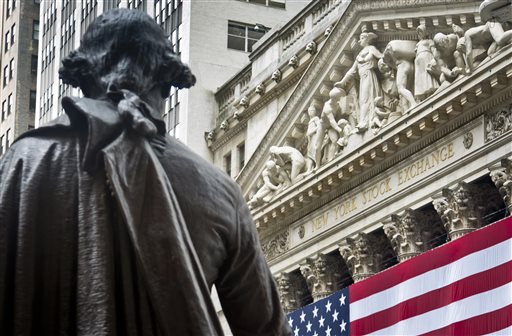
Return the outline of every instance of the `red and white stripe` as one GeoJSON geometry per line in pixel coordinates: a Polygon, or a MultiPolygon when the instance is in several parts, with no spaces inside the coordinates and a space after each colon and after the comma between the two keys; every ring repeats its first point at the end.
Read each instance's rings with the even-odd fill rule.
{"type": "Polygon", "coordinates": [[[350,335],[486,335],[512,335],[512,217],[471,233],[454,241],[402,263],[370,278],[350,286],[349,290],[350,306],[350,335]]]}

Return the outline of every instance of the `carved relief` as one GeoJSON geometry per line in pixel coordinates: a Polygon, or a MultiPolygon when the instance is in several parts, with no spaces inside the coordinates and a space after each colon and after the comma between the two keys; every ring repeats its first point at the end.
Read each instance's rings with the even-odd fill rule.
{"type": "Polygon", "coordinates": [[[462,182],[453,190],[447,188],[442,190],[442,195],[433,200],[434,207],[440,216],[447,231],[450,240],[456,239],[474,230],[483,226],[484,222],[482,217],[484,208],[481,204],[480,194],[475,186],[462,182]]]}
{"type": "Polygon", "coordinates": [[[496,186],[508,210],[509,215],[512,211],[512,160],[508,159],[501,159],[500,165],[490,168],[490,175],[492,180],[496,186]]]}
{"type": "Polygon", "coordinates": [[[248,202],[248,205],[250,209],[264,204],[269,202],[278,192],[288,187],[291,183],[288,175],[286,171],[272,160],[268,160],[266,164],[265,168],[262,173],[262,184],[257,191],[251,198],[248,202]]]}
{"type": "Polygon", "coordinates": [[[223,130],[227,130],[229,127],[229,122],[226,120],[222,122],[220,126],[220,129],[223,130]]]}
{"type": "Polygon", "coordinates": [[[348,246],[346,247],[340,247],[340,253],[348,267],[354,282],[357,282],[377,273],[383,269],[382,262],[383,258],[380,247],[381,243],[376,237],[360,232],[355,239],[349,238],[346,239],[348,246]]]}
{"type": "Polygon", "coordinates": [[[465,46],[465,52],[467,63],[466,71],[468,74],[473,72],[477,64],[478,60],[475,56],[474,49],[480,48],[485,50],[484,56],[492,57],[504,47],[512,43],[512,30],[505,31],[501,23],[494,20],[491,20],[482,25],[468,29],[464,34],[465,46]]]}
{"type": "Polygon", "coordinates": [[[247,108],[249,105],[249,100],[247,96],[243,96],[240,100],[239,105],[245,108],[247,108]]]}
{"type": "Polygon", "coordinates": [[[288,229],[274,236],[269,242],[262,244],[262,249],[266,259],[270,260],[280,255],[288,250],[289,242],[289,234],[288,229]]]}
{"type": "Polygon", "coordinates": [[[415,47],[416,54],[414,66],[415,66],[415,76],[414,87],[415,97],[420,101],[421,101],[427,98],[435,92],[439,86],[438,80],[436,79],[432,70],[432,67],[435,61],[434,56],[435,48],[434,43],[430,36],[430,32],[425,25],[418,25],[417,30],[419,41],[415,47]]]}
{"type": "Polygon", "coordinates": [[[320,143],[319,138],[322,136],[320,132],[321,125],[321,121],[318,115],[317,109],[314,104],[311,104],[308,109],[308,113],[309,117],[308,127],[306,133],[307,144],[306,163],[306,170],[305,175],[311,174],[314,170],[320,166],[320,161],[317,160],[317,149],[320,143]]]}
{"type": "Polygon", "coordinates": [[[270,157],[273,160],[289,174],[290,180],[292,184],[298,181],[302,177],[300,174],[305,166],[305,160],[303,155],[296,148],[289,146],[272,146],[269,151],[270,157]]]}
{"type": "Polygon", "coordinates": [[[273,72],[271,77],[273,81],[276,81],[274,82],[278,83],[280,82],[282,78],[282,74],[280,70],[278,69],[273,72]]]}
{"type": "Polygon", "coordinates": [[[308,293],[308,288],[304,286],[299,276],[293,273],[281,273],[276,277],[276,281],[278,286],[281,304],[286,313],[291,312],[301,307],[305,304],[304,299],[308,293]]]}
{"type": "Polygon", "coordinates": [[[374,112],[374,101],[376,97],[382,96],[381,88],[377,76],[376,72],[378,60],[384,56],[373,44],[377,37],[376,33],[368,32],[364,32],[360,34],[359,43],[362,49],[358,54],[353,65],[341,80],[333,85],[347,91],[356,80],[359,81],[359,88],[358,92],[359,102],[359,115],[357,129],[361,132],[368,129],[371,118],[374,112]]]}
{"type": "Polygon", "coordinates": [[[298,56],[296,55],[295,55],[291,57],[288,63],[290,67],[297,68],[298,66],[300,61],[299,60],[298,56]]]}
{"type": "MultiPolygon", "coordinates": [[[[301,120],[301,132],[289,131],[294,134],[286,138],[294,141],[284,142],[285,146],[273,146],[273,148],[286,148],[290,159],[284,160],[273,154],[269,157],[277,164],[277,168],[288,174],[289,184],[293,184],[334,159],[348,146],[353,148],[349,138],[357,132],[365,137],[354,137],[355,141],[368,138],[366,132],[377,134],[387,125],[403,115],[406,111],[452,83],[457,78],[470,74],[480,63],[499,52],[503,46],[512,43],[512,30],[505,31],[500,23],[493,26],[488,23],[467,29],[469,21],[457,20],[461,25],[451,24],[451,31],[432,23],[429,18],[416,28],[418,40],[392,40],[388,34],[381,38],[379,42],[388,41],[383,48],[375,46],[378,35],[367,30],[373,25],[363,24],[359,38],[359,48],[353,46],[356,56],[352,62],[352,51],[343,50],[343,55],[335,68],[323,82],[315,99],[323,103],[323,107],[311,105],[308,109],[309,119],[301,120]],[[320,95],[325,96],[329,91],[329,98],[326,102],[320,95]],[[332,89],[329,85],[340,78],[332,89]]],[[[509,107],[486,117],[486,142],[512,129],[512,111],[509,107]]],[[[260,179],[254,202],[250,201],[252,207],[268,202],[278,191],[263,185],[260,179]]],[[[297,68],[300,62],[299,56],[293,55],[288,62],[291,67],[297,68]]],[[[317,52],[317,46],[312,40],[305,49],[311,53],[317,52]]],[[[272,80],[279,83],[282,73],[277,69],[272,75],[272,80]]],[[[469,148],[472,142],[471,134],[467,134],[463,145],[469,148]]],[[[306,92],[306,88],[300,85],[300,90],[294,93],[294,99],[306,92]]],[[[260,84],[256,89],[256,93],[263,94],[265,89],[260,84]]],[[[317,62],[327,61],[326,55],[320,54],[317,62]]],[[[403,30],[415,29],[408,24],[403,30]]],[[[358,4],[360,10],[365,4],[358,4]]],[[[343,36],[338,34],[335,38],[343,36]]]]}
{"type": "Polygon", "coordinates": [[[512,105],[511,105],[497,109],[494,113],[486,114],[484,119],[485,125],[485,141],[487,142],[492,140],[511,130],[512,130],[512,105]]]}
{"type": "Polygon", "coordinates": [[[256,87],[255,92],[260,95],[263,95],[264,94],[266,90],[266,86],[262,83],[260,84],[256,87]]]}
{"type": "Polygon", "coordinates": [[[311,54],[312,54],[316,53],[317,49],[317,45],[316,42],[312,41],[311,42],[307,44],[306,49],[307,52],[311,54]]]}
{"type": "Polygon", "coordinates": [[[339,268],[334,261],[332,256],[324,254],[320,254],[316,257],[307,259],[305,263],[300,266],[300,271],[305,279],[314,301],[317,301],[328,296],[335,291],[339,289],[337,285],[340,279],[341,275],[339,272],[339,268]]]}
{"type": "Polygon", "coordinates": [[[397,257],[400,262],[411,258],[427,250],[431,247],[429,242],[431,241],[432,235],[430,228],[426,225],[427,223],[426,219],[420,213],[407,208],[402,216],[392,215],[390,219],[384,223],[383,230],[390,241],[397,257]]]}
{"type": "Polygon", "coordinates": [[[469,132],[464,135],[463,144],[466,149],[472,148],[471,147],[473,143],[473,136],[472,132],[469,132]]]}

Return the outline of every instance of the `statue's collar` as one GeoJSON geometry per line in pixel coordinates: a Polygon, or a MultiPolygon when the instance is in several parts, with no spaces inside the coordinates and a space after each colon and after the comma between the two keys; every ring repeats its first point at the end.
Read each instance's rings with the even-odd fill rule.
{"type": "MultiPolygon", "coordinates": [[[[64,97],[62,100],[62,105],[69,119],[69,126],[77,130],[86,128],[86,142],[81,164],[86,171],[94,170],[98,166],[100,153],[103,148],[117,138],[126,127],[126,120],[124,120],[118,110],[117,104],[110,100],[70,97],[64,97]]],[[[161,135],[165,134],[165,125],[162,120],[153,118],[152,116],[145,116],[155,124],[157,130],[157,134],[161,135]]]]}

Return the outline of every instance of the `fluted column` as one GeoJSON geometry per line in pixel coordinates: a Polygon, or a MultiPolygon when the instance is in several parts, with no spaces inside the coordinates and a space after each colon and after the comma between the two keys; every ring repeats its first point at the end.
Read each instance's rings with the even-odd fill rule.
{"type": "Polygon", "coordinates": [[[400,262],[411,258],[429,249],[432,236],[432,229],[426,224],[428,223],[425,217],[420,212],[410,209],[406,209],[402,215],[391,215],[389,219],[383,223],[383,229],[390,242],[397,257],[400,262]]]}
{"type": "Polygon", "coordinates": [[[434,198],[433,205],[441,218],[448,234],[449,240],[454,240],[474,230],[483,226],[484,222],[482,217],[484,208],[481,204],[482,200],[478,192],[478,188],[462,181],[453,190],[446,188],[442,190],[442,194],[434,198]]]}
{"type": "Polygon", "coordinates": [[[355,239],[349,238],[346,239],[348,246],[344,246],[340,247],[340,252],[348,267],[354,282],[357,282],[375,274],[381,271],[383,267],[382,260],[382,241],[373,235],[367,234],[360,232],[355,239]]]}
{"type": "Polygon", "coordinates": [[[326,254],[320,254],[308,259],[301,265],[300,270],[305,279],[314,301],[317,301],[328,296],[335,291],[339,289],[338,286],[341,276],[339,268],[334,257],[326,254]]]}

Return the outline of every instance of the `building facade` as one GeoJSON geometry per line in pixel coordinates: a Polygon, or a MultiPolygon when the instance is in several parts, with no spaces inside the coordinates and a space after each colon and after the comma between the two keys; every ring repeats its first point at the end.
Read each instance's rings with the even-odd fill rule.
{"type": "Polygon", "coordinates": [[[4,153],[17,136],[34,127],[34,120],[36,97],[37,64],[39,29],[39,1],[23,1],[7,0],[0,2],[1,32],[1,55],[0,60],[2,81],[0,92],[1,111],[0,120],[0,156],[4,153]]]}
{"type": "Polygon", "coordinates": [[[283,306],[291,311],[421,253],[509,215],[512,208],[512,8],[510,1],[430,0],[407,1],[401,0],[313,1],[293,18],[256,46],[250,56],[251,62],[216,92],[218,110],[216,122],[207,139],[215,164],[231,175],[241,186],[259,231],[263,249],[280,289],[283,306]]]}
{"type": "Polygon", "coordinates": [[[153,17],[164,29],[175,49],[185,63],[189,64],[197,78],[197,84],[189,90],[180,91],[173,89],[163,108],[163,116],[170,134],[175,136],[205,158],[210,158],[210,153],[205,142],[205,132],[214,126],[213,113],[216,107],[214,93],[219,86],[239,71],[248,61],[247,57],[254,43],[261,38],[269,28],[289,18],[296,13],[305,5],[306,1],[298,1],[270,0],[262,1],[244,0],[214,1],[155,0],[149,1],[135,0],[111,1],[83,0],[76,1],[67,0],[63,1],[46,1],[41,3],[41,42],[39,68],[36,126],[43,125],[61,113],[60,100],[64,95],[80,95],[79,91],[59,82],[58,71],[61,60],[72,50],[78,47],[82,35],[92,20],[106,10],[119,7],[143,10],[153,17]]]}

